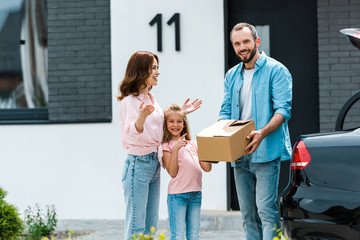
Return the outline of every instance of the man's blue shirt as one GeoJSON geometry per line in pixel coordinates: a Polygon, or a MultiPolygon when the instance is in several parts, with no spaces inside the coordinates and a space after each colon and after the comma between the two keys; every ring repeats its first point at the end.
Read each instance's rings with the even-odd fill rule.
{"type": "MultiPolygon", "coordinates": [[[[251,156],[247,155],[243,157],[251,157],[253,162],[266,162],[281,158],[281,160],[286,160],[290,159],[291,153],[291,146],[287,122],[291,116],[292,92],[292,77],[286,67],[274,59],[267,56],[263,51],[255,64],[255,72],[252,81],[252,91],[251,112],[252,120],[254,120],[257,131],[264,127],[277,112],[285,117],[285,121],[280,127],[263,139],[256,151],[251,156]]],[[[239,119],[241,111],[239,101],[240,90],[244,80],[242,71],[243,67],[243,62],[232,68],[226,73],[224,87],[224,98],[219,115],[219,119],[239,119]]]]}

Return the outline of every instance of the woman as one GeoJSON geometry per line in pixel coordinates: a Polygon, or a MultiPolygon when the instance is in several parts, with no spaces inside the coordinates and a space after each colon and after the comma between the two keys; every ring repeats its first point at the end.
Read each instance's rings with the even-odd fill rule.
{"type": "MultiPolygon", "coordinates": [[[[120,85],[120,95],[117,100],[120,100],[120,118],[123,147],[127,150],[128,154],[123,171],[122,180],[126,207],[125,230],[125,240],[131,240],[133,234],[141,232],[148,235],[152,226],[157,227],[160,193],[160,168],[159,159],[161,159],[162,153],[161,144],[163,136],[163,129],[164,115],[162,110],[150,91],[152,87],[157,85],[159,73],[159,60],[156,54],[144,51],[138,51],[131,56],[126,69],[125,76],[120,85]]],[[[183,106],[185,114],[194,111],[200,107],[202,101],[197,99],[188,105],[189,99],[187,99],[183,106]]]]}

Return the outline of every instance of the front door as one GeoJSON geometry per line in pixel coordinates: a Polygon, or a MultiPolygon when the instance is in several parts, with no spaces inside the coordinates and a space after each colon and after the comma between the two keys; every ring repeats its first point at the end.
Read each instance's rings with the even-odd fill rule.
{"type": "MultiPolygon", "coordinates": [[[[255,26],[259,29],[259,36],[262,40],[259,49],[264,51],[273,58],[285,65],[289,70],[293,78],[293,93],[292,116],[289,122],[290,133],[293,144],[300,134],[319,132],[318,63],[317,30],[317,8],[316,1],[312,0],[297,1],[277,0],[225,0],[225,23],[227,27],[225,30],[225,35],[226,71],[232,67],[239,63],[229,39],[229,34],[232,28],[236,23],[243,22],[247,22],[255,26]]],[[[228,191],[228,209],[239,210],[232,169],[229,163],[227,167],[228,191]]],[[[289,161],[282,163],[279,188],[279,193],[286,187],[289,176],[289,161]]]]}

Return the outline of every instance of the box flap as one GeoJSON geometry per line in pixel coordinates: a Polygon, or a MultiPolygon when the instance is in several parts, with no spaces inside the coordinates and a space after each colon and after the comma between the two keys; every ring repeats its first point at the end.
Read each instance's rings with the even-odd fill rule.
{"type": "Polygon", "coordinates": [[[217,131],[215,132],[213,132],[213,137],[229,137],[233,135],[235,133],[241,128],[250,122],[252,121],[250,120],[230,120],[232,121],[228,121],[221,129],[217,129],[217,131]]]}
{"type": "Polygon", "coordinates": [[[213,137],[215,132],[216,133],[222,131],[223,127],[227,124],[234,122],[234,120],[219,120],[219,121],[212,125],[204,129],[199,133],[198,132],[197,136],[204,137],[213,137]]]}
{"type": "Polygon", "coordinates": [[[236,133],[239,129],[243,127],[247,124],[253,120],[219,120],[219,121],[212,125],[204,129],[199,133],[198,132],[197,136],[202,137],[229,137],[236,133]]]}
{"type": "Polygon", "coordinates": [[[229,125],[232,126],[239,126],[244,125],[252,121],[253,120],[235,120],[234,122],[229,125]]]}

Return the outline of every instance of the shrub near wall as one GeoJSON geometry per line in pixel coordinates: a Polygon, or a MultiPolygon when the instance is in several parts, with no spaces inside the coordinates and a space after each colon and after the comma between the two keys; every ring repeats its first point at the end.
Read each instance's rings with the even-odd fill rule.
{"type": "Polygon", "coordinates": [[[0,187],[0,239],[3,240],[13,239],[19,236],[21,233],[23,229],[23,223],[15,206],[12,205],[6,202],[5,199],[7,193],[4,189],[0,187]]]}

